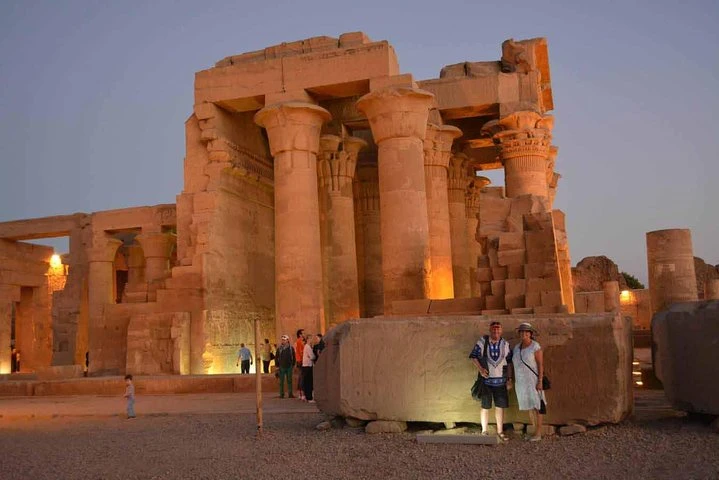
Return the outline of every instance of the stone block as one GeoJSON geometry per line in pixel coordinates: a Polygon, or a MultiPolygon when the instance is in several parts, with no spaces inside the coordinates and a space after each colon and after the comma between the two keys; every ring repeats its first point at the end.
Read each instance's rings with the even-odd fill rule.
{"type": "Polygon", "coordinates": [[[505,282],[505,295],[524,295],[526,292],[526,281],[523,279],[506,279],[505,282]]]}
{"type": "Polygon", "coordinates": [[[654,369],[657,376],[663,383],[665,395],[674,408],[683,411],[715,415],[719,415],[719,384],[716,380],[717,364],[717,339],[719,339],[719,300],[673,304],[669,309],[654,315],[651,325],[652,339],[654,346],[654,369]]]}
{"type": "MultiPolygon", "coordinates": [[[[368,420],[389,420],[393,422],[480,423],[480,409],[468,391],[476,378],[476,370],[466,356],[456,354],[471,349],[481,332],[487,332],[491,321],[498,320],[503,324],[506,338],[513,345],[519,340],[514,329],[527,317],[504,315],[498,316],[406,317],[349,320],[330,329],[325,336],[326,347],[320,362],[315,367],[315,396],[319,409],[326,414],[368,420]],[[422,363],[405,354],[407,338],[424,346],[422,363]]],[[[587,425],[620,421],[630,414],[633,405],[631,363],[632,357],[631,321],[617,314],[603,313],[594,315],[537,315],[531,321],[543,334],[540,339],[544,353],[546,374],[555,381],[552,390],[547,393],[550,408],[545,418],[547,425],[565,425],[575,423],[587,425]]],[[[526,422],[526,412],[518,412],[513,401],[505,414],[505,423],[526,422]]]]}
{"type": "Polygon", "coordinates": [[[541,306],[559,306],[563,304],[562,296],[561,291],[543,291],[540,293],[541,297],[541,306]]]}
{"type": "Polygon", "coordinates": [[[392,310],[391,315],[407,315],[428,313],[432,300],[428,299],[419,299],[417,300],[401,300],[392,302],[392,310]]]}
{"type": "Polygon", "coordinates": [[[504,295],[489,295],[485,297],[485,304],[486,310],[505,310],[504,299],[504,295]]]}
{"type": "Polygon", "coordinates": [[[528,291],[525,295],[525,304],[528,308],[541,306],[541,292],[532,292],[528,291]]]}
{"type": "Polygon", "coordinates": [[[539,305],[541,306],[534,306],[533,309],[535,314],[544,314],[559,313],[559,307],[557,306],[545,306],[539,305]]]}
{"type": "Polygon", "coordinates": [[[519,308],[525,308],[525,295],[505,295],[505,309],[511,310],[519,308]]]}
{"type": "Polygon", "coordinates": [[[514,308],[509,311],[513,315],[524,315],[531,314],[535,313],[533,308],[526,307],[524,308],[514,308]]]}
{"type": "Polygon", "coordinates": [[[547,262],[541,261],[543,262],[530,262],[524,265],[524,270],[525,278],[542,278],[553,277],[558,275],[558,269],[556,263],[547,262]]]}
{"type": "Polygon", "coordinates": [[[510,233],[499,233],[499,244],[498,251],[500,252],[508,250],[521,250],[525,249],[524,233],[520,232],[514,232],[510,233]]]}
{"type": "Polygon", "coordinates": [[[559,434],[563,436],[567,436],[574,435],[580,433],[585,433],[587,430],[585,426],[577,424],[573,424],[569,425],[564,425],[559,428],[559,434]]]}
{"type": "Polygon", "coordinates": [[[505,280],[493,280],[491,283],[491,287],[492,295],[497,296],[504,296],[505,294],[505,280]]]}
{"type": "Polygon", "coordinates": [[[560,231],[566,231],[566,217],[563,211],[559,210],[553,210],[551,211],[554,227],[554,229],[560,231]]]}
{"type": "Polygon", "coordinates": [[[486,297],[487,295],[491,295],[491,281],[487,281],[489,282],[479,282],[479,286],[480,294],[482,297],[486,297]]]}
{"type": "Polygon", "coordinates": [[[553,225],[552,216],[550,212],[544,213],[532,213],[523,215],[524,229],[526,231],[541,231],[539,230],[552,231],[553,229],[553,225]]]}
{"type": "Polygon", "coordinates": [[[526,263],[527,253],[524,249],[519,249],[515,250],[507,250],[498,252],[498,264],[502,266],[515,265],[519,266],[526,263]]]}
{"type": "Polygon", "coordinates": [[[491,269],[492,271],[492,280],[505,280],[507,277],[507,267],[501,266],[496,266],[491,269]]]}
{"type": "Polygon", "coordinates": [[[378,420],[369,422],[365,427],[365,431],[369,434],[384,433],[400,433],[404,432],[407,428],[406,422],[402,421],[392,421],[378,420]]]}
{"type": "Polygon", "coordinates": [[[524,279],[524,273],[525,265],[507,265],[507,279],[524,279]]]}
{"type": "Polygon", "coordinates": [[[436,300],[432,300],[430,304],[428,313],[432,315],[454,314],[459,313],[470,314],[475,313],[480,311],[484,302],[482,298],[472,297],[468,298],[459,298],[436,300]]]}
{"type": "MultiPolygon", "coordinates": [[[[491,282],[493,278],[492,271],[494,269],[488,268],[477,268],[476,273],[476,281],[483,282],[491,282]]],[[[497,267],[500,268],[502,267],[497,267]]]]}
{"type": "Polygon", "coordinates": [[[500,315],[504,315],[508,313],[508,311],[504,309],[486,309],[481,311],[481,315],[485,316],[500,315]]]}

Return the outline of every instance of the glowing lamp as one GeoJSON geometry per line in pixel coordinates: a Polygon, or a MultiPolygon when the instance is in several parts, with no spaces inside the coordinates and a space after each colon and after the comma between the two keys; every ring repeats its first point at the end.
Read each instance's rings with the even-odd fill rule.
{"type": "Polygon", "coordinates": [[[50,266],[53,268],[58,268],[62,265],[62,261],[60,255],[56,254],[53,254],[50,259],[50,266]]]}

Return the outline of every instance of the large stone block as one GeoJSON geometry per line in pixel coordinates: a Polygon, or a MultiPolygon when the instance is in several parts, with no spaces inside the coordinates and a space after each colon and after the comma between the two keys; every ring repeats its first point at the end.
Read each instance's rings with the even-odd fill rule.
{"type": "Polygon", "coordinates": [[[716,379],[719,342],[719,301],[711,301],[674,304],[669,309],[654,315],[651,326],[654,347],[653,358],[655,373],[663,383],[666,396],[674,408],[685,411],[719,415],[719,384],[716,379]]]}
{"type": "MultiPolygon", "coordinates": [[[[315,367],[315,397],[321,410],[325,413],[371,420],[448,422],[480,422],[480,405],[471,398],[470,389],[476,377],[476,369],[467,357],[477,339],[488,331],[489,323],[494,320],[503,322],[506,337],[513,346],[518,340],[514,329],[528,317],[516,315],[498,316],[402,317],[350,320],[330,330],[325,337],[327,346],[315,367]],[[407,353],[407,345],[423,345],[421,362],[407,353]]],[[[633,404],[631,377],[632,346],[630,321],[619,315],[605,313],[593,315],[538,315],[531,320],[541,332],[539,339],[545,351],[546,373],[553,381],[553,389],[547,392],[548,408],[547,423],[557,425],[576,423],[592,425],[607,422],[619,422],[631,412],[633,404]]],[[[510,406],[504,421],[529,423],[527,412],[518,412],[515,395],[510,393],[510,406]]]]}

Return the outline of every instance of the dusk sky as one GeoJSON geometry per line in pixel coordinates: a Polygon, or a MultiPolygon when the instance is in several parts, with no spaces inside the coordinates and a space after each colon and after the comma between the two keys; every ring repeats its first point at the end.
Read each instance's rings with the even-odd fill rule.
{"type": "MultiPolygon", "coordinates": [[[[441,66],[466,61],[499,60],[502,40],[547,37],[555,107],[554,144],[559,147],[556,170],[562,174],[554,207],[565,211],[573,265],[587,255],[608,255],[624,270],[647,282],[645,232],[665,228],[691,228],[695,255],[714,265],[719,260],[719,1],[532,1],[528,2],[426,1],[183,1],[121,2],[2,0],[0,10],[0,221],[173,202],[182,189],[185,119],[192,113],[194,72],[208,68],[223,57],[309,37],[363,30],[372,40],[388,40],[396,49],[402,73],[412,73],[417,80],[438,77],[441,66]]],[[[497,183],[504,183],[500,171],[488,175],[497,183]]],[[[66,249],[67,241],[53,244],[66,249]]]]}

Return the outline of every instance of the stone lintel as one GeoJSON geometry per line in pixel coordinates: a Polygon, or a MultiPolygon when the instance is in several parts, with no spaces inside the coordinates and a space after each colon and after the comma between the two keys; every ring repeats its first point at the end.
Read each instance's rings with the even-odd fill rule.
{"type": "Polygon", "coordinates": [[[265,105],[264,96],[269,93],[306,90],[317,95],[342,96],[361,95],[369,92],[369,78],[393,76],[400,72],[394,49],[387,41],[358,43],[359,36],[351,41],[343,42],[336,39],[295,42],[226,59],[213,68],[195,73],[195,104],[207,102],[220,104],[233,111],[251,111],[265,105]]]}
{"type": "Polygon", "coordinates": [[[76,213],[69,215],[56,216],[1,222],[0,225],[0,239],[15,240],[25,240],[51,238],[69,236],[71,231],[76,228],[80,228],[88,223],[89,215],[82,213],[76,213]]]}

